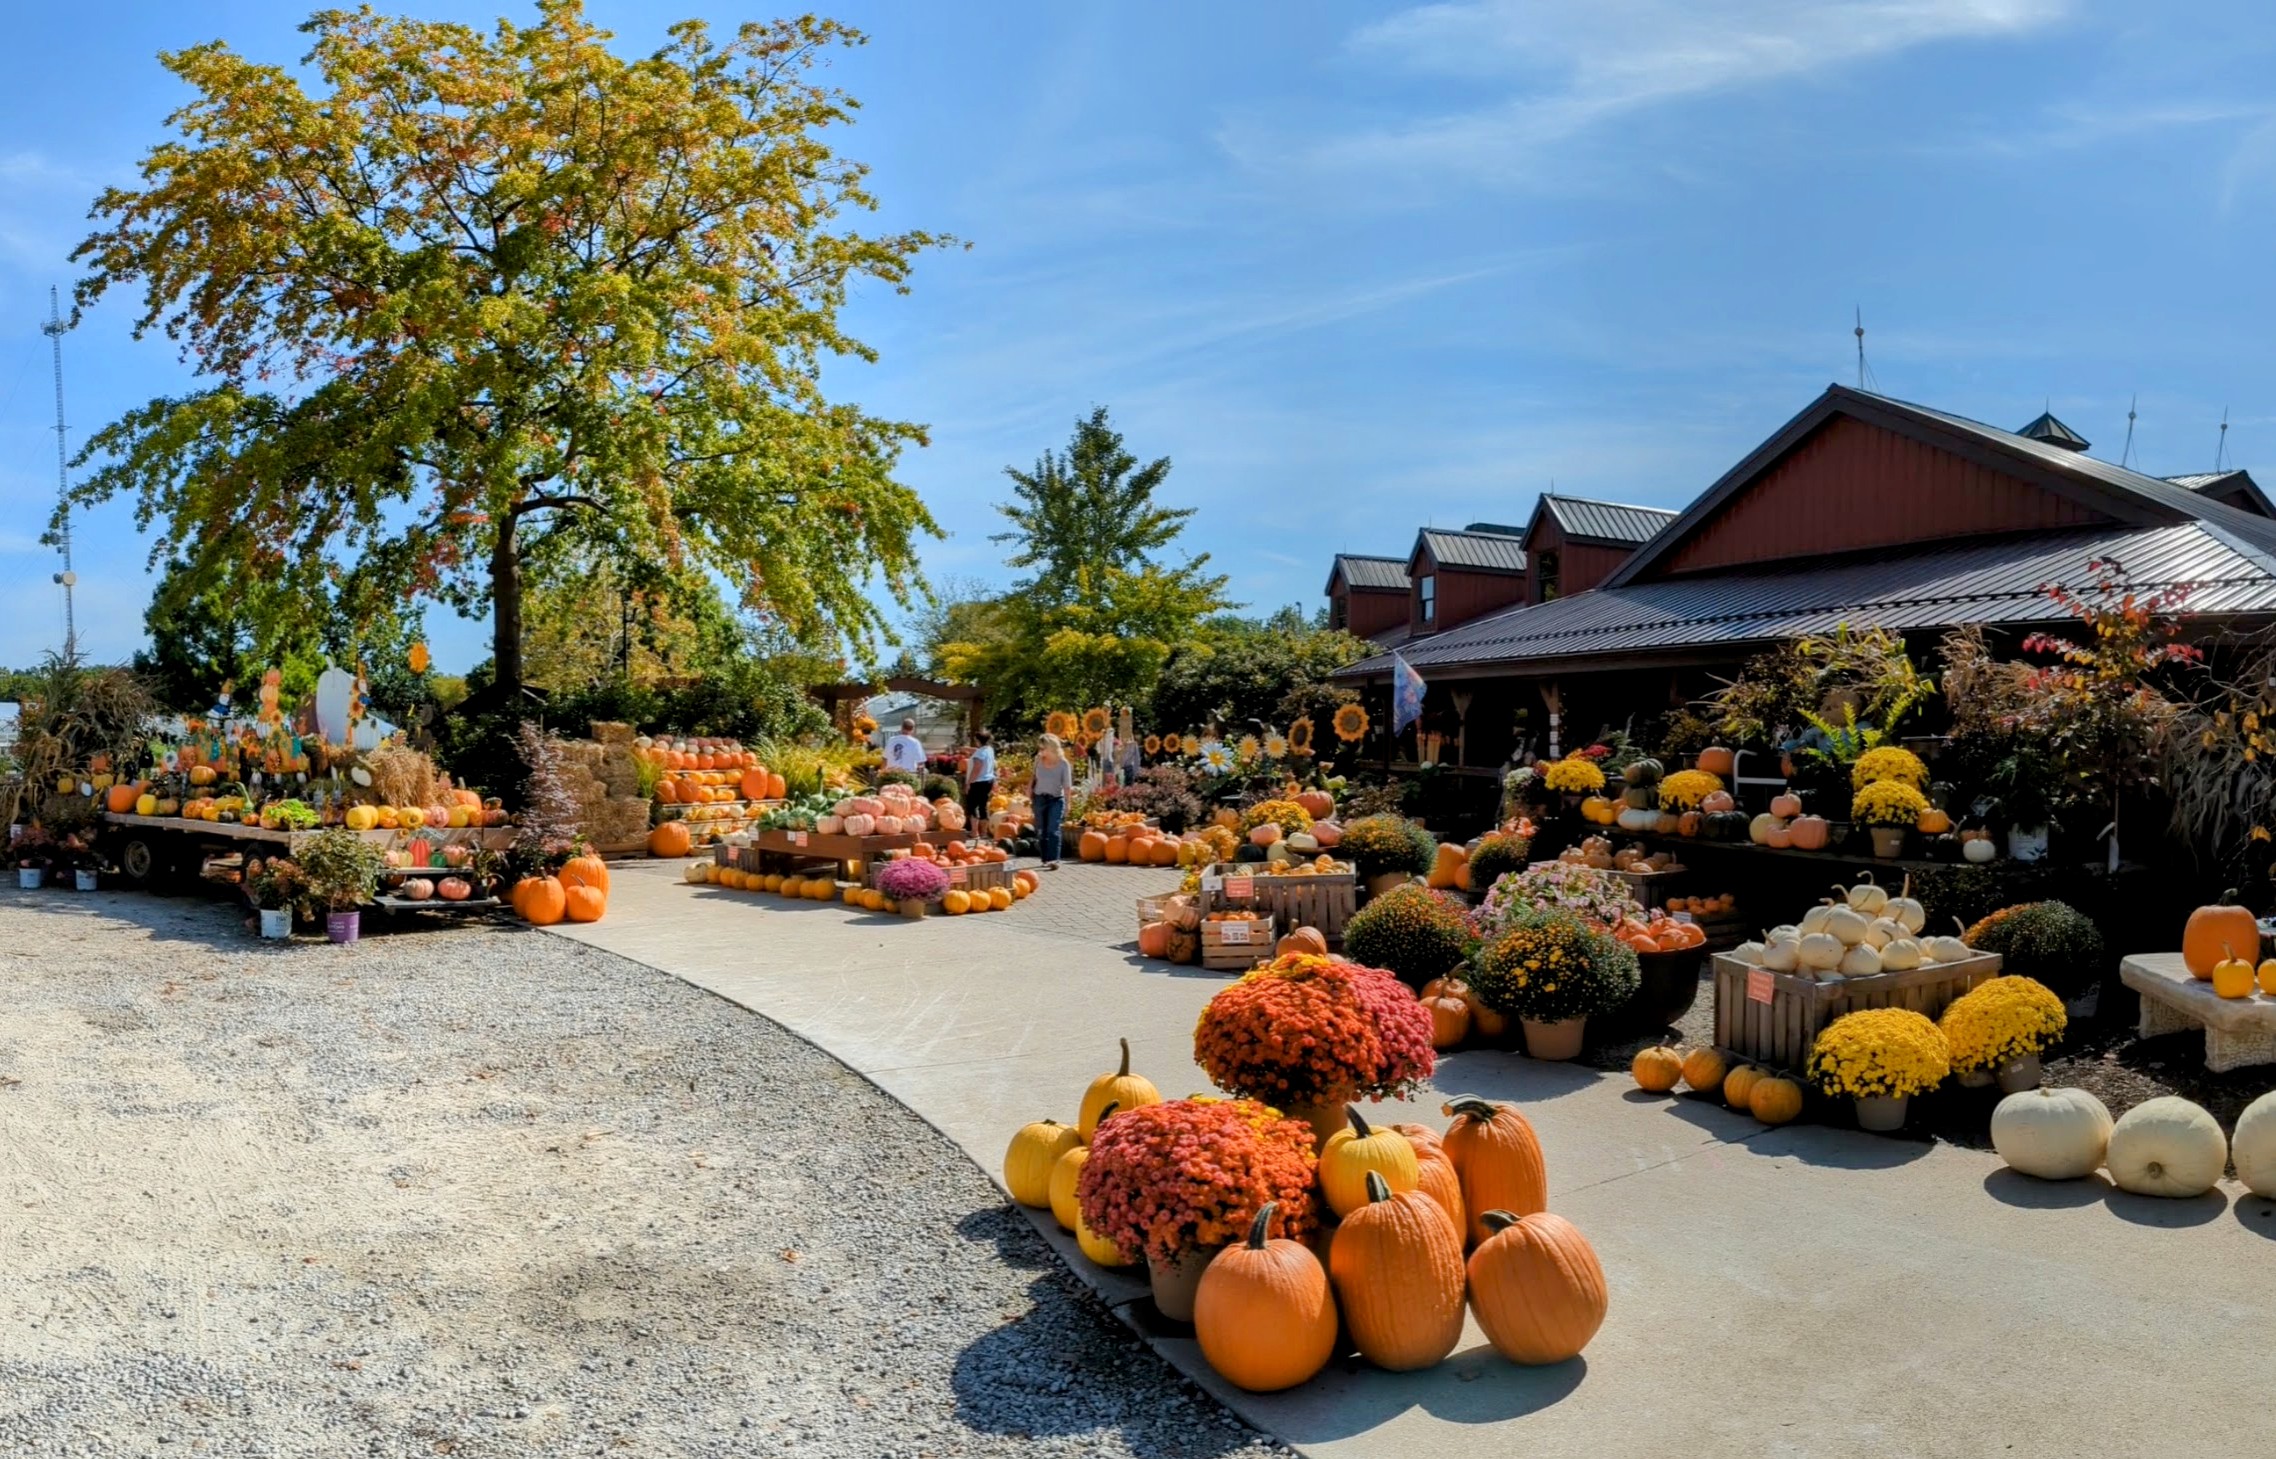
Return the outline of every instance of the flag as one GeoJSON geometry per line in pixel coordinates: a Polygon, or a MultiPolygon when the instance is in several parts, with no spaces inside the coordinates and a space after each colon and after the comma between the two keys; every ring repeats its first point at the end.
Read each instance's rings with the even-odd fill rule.
{"type": "Polygon", "coordinates": [[[1395,652],[1392,683],[1393,711],[1393,735],[1401,734],[1421,716],[1426,683],[1420,673],[1405,661],[1402,655],[1395,652]]]}

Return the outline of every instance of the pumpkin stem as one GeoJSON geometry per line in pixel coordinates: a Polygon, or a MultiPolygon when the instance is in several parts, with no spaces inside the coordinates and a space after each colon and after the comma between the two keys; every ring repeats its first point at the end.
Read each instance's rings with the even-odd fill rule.
{"type": "Polygon", "coordinates": [[[1906,875],[1900,891],[1900,898],[1910,898],[1911,873],[1906,875]]]}
{"type": "Polygon", "coordinates": [[[1481,1214],[1479,1219],[1491,1235],[1518,1224],[1520,1218],[1505,1209],[1492,1209],[1481,1214]]]}
{"type": "Polygon", "coordinates": [[[1356,1138],[1364,1140],[1371,1137],[1372,1131],[1356,1106],[1347,1104],[1346,1108],[1347,1118],[1356,1138]]]}
{"type": "Polygon", "coordinates": [[[1121,1053],[1117,1077],[1127,1077],[1130,1073],[1130,1052],[1127,1037],[1119,1039],[1121,1053]]]}
{"type": "Polygon", "coordinates": [[[1111,1101],[1101,1108],[1097,1123],[1094,1127],[1094,1136],[1096,1129],[1101,1128],[1119,1107],[1119,1101],[1111,1101]]]}
{"type": "Polygon", "coordinates": [[[1452,1118],[1464,1117],[1491,1120],[1497,1111],[1497,1107],[1483,1098],[1475,1095],[1456,1095],[1442,1106],[1442,1114],[1452,1118]]]}
{"type": "Polygon", "coordinates": [[[1369,1202],[1374,1203],[1388,1201],[1393,1193],[1380,1173],[1370,1169],[1366,1174],[1366,1186],[1369,1202]]]}
{"type": "Polygon", "coordinates": [[[2232,905],[2236,903],[2239,894],[2237,889],[2231,888],[2224,891],[2220,900],[2221,905],[2232,905]]]}
{"type": "Polygon", "coordinates": [[[1277,1209],[1277,1202],[1268,1201],[1261,1206],[1252,1221],[1246,1243],[1249,1250],[1261,1250],[1266,1246],[1269,1221],[1277,1209]]]}

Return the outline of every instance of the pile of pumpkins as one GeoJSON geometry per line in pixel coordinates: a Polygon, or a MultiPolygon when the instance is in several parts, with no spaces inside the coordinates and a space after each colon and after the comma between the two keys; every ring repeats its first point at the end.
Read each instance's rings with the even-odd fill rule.
{"type": "MultiPolygon", "coordinates": [[[[840,882],[833,877],[750,872],[701,860],[688,864],[683,879],[690,885],[715,885],[730,890],[775,894],[792,900],[841,901],[844,905],[875,912],[897,912],[898,904],[881,890],[840,882]]],[[[1034,871],[1022,870],[1014,874],[1009,885],[983,889],[950,888],[941,898],[941,909],[950,916],[1008,910],[1035,893],[1040,883],[1034,871]]]]}
{"type": "MultiPolygon", "coordinates": [[[[504,826],[509,818],[500,800],[486,800],[473,790],[448,791],[448,801],[427,807],[358,805],[348,807],[343,820],[349,830],[442,828],[457,829],[504,826]]],[[[189,814],[190,806],[185,806],[184,813],[189,814]]]]}
{"type": "Polygon", "coordinates": [[[1678,859],[1669,852],[1649,852],[1638,842],[1616,848],[1608,837],[1590,836],[1560,853],[1558,860],[1563,863],[1640,874],[1680,871],[1685,869],[1678,859]]]}
{"type": "Polygon", "coordinates": [[[1798,923],[1772,928],[1762,940],[1741,943],[1728,955],[1750,965],[1825,981],[1912,970],[1926,966],[1966,961],[1979,955],[1957,935],[1922,936],[1927,921],[1924,907],[1909,895],[1910,881],[1893,897],[1868,877],[1809,910],[1798,923]]]}
{"type": "Polygon", "coordinates": [[[1782,1125],[1802,1114],[1806,1093],[1798,1081],[1748,1064],[1730,1064],[1718,1050],[1704,1045],[1687,1051],[1670,1045],[1655,1045],[1639,1051],[1632,1060],[1631,1075],[1638,1087],[1649,1093],[1673,1093],[1679,1084],[1701,1094],[1721,1098],[1730,1108],[1751,1115],[1763,1124],[1782,1125]]]}
{"type": "Polygon", "coordinates": [[[820,834],[856,837],[918,835],[935,828],[945,832],[961,832],[967,823],[963,807],[945,796],[930,805],[906,786],[890,785],[881,787],[876,794],[845,797],[835,802],[829,811],[814,818],[813,830],[820,834]]]}
{"type": "Polygon", "coordinates": [[[2008,1166],[2025,1175],[2044,1180],[2080,1179],[2106,1167],[2117,1187],[2136,1194],[2181,1199],[2196,1197],[2214,1189],[2233,1158],[2236,1178],[2257,1196],[2276,1198],[2276,1092],[2261,1095],[2240,1114],[2232,1137],[2226,1136],[2211,1112],[2178,1096],[2159,1096],[2131,1109],[2114,1121],[2103,1103],[2087,1090],[2041,1087],[2006,1096],[1994,1110],[1990,1130],[1994,1149],[2008,1166]]]}
{"type": "Polygon", "coordinates": [[[395,892],[402,900],[417,902],[439,898],[446,902],[460,902],[468,900],[473,894],[473,885],[466,878],[450,875],[436,880],[423,877],[407,877],[398,884],[395,892]]]}
{"type": "MultiPolygon", "coordinates": [[[[1579,1355],[1606,1319],[1609,1292],[1602,1266],[1586,1237],[1568,1220],[1547,1211],[1546,1161],[1532,1126],[1516,1108],[1465,1094],[1442,1107],[1451,1124],[1442,1132],[1424,1124],[1373,1125],[1355,1108],[1318,1149],[1318,1201],[1334,1218],[1311,1243],[1268,1236],[1273,1206],[1255,1212],[1247,1237],[1217,1251],[1202,1275],[1191,1314],[1197,1343],[1215,1371],[1239,1388],[1265,1393],[1296,1387],[1317,1374],[1338,1352],[1352,1351],[1388,1372],[1418,1371],[1434,1366],[1455,1351],[1469,1311],[1497,1352],[1519,1365],[1552,1365],[1579,1355]]],[[[1005,1188],[1021,1205],[1050,1210],[1087,1259],[1110,1268],[1135,1263],[1084,1224],[1075,1192],[1092,1136],[1114,1112],[1162,1102],[1153,1083],[1130,1072],[1126,1039],[1119,1069],[1096,1078],[1084,1094],[1074,1126],[1045,1119],[1020,1128],[1006,1149],[1005,1188]]]]}
{"type": "Polygon", "coordinates": [[[546,926],[566,921],[583,923],[598,922],[605,914],[610,887],[610,875],[606,864],[597,856],[585,852],[569,859],[554,875],[523,878],[513,886],[509,902],[516,914],[533,925],[546,926]]]}

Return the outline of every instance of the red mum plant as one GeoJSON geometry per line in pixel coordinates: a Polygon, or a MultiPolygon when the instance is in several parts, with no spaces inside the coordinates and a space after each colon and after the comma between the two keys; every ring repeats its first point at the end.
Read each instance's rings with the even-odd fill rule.
{"type": "Polygon", "coordinates": [[[1290,953],[1273,961],[1217,993],[1203,1009],[1195,1031],[1195,1060],[1228,1093],[1286,1108],[1342,1103],[1357,1098],[1401,1098],[1430,1076],[1435,1064],[1430,1015],[1393,973],[1336,959],[1290,953]]]}
{"type": "Polygon", "coordinates": [[[1313,1131],[1253,1101],[1193,1098],[1116,1112],[1097,1128],[1078,1180],[1077,1197],[1085,1225],[1126,1254],[1171,1262],[1192,1249],[1226,1245],[1240,1238],[1265,1202],[1279,1203],[1274,1217],[1282,1235],[1302,1240],[1315,1226],[1313,1131]]]}

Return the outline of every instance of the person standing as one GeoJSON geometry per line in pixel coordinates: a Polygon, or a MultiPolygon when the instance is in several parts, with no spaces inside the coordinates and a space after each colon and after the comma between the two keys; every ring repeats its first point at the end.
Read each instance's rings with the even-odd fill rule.
{"type": "Polygon", "coordinates": [[[992,733],[981,729],[974,737],[974,746],[965,763],[963,805],[967,819],[967,835],[977,837],[987,833],[989,806],[996,779],[996,756],[992,746],[992,733]]]}
{"type": "Polygon", "coordinates": [[[927,758],[922,741],[915,735],[916,724],[913,718],[905,718],[901,723],[899,732],[888,740],[885,749],[885,768],[889,771],[899,771],[921,778],[927,758]]]}
{"type": "Polygon", "coordinates": [[[1139,740],[1134,736],[1121,741],[1119,753],[1119,781],[1121,785],[1127,787],[1135,784],[1142,768],[1143,750],[1139,740]]]}
{"type": "Polygon", "coordinates": [[[1073,787],[1073,768],[1058,737],[1046,733],[1040,738],[1034,764],[1030,792],[1036,819],[1040,855],[1046,869],[1057,869],[1062,855],[1061,832],[1068,799],[1073,787]]]}

